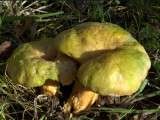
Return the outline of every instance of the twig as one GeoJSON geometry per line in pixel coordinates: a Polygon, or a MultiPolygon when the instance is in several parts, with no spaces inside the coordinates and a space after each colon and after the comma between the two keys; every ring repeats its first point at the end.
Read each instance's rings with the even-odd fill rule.
{"type": "Polygon", "coordinates": [[[39,7],[38,10],[41,10],[49,7],[53,5],[53,2],[52,4],[45,6],[39,7]]]}
{"type": "Polygon", "coordinates": [[[160,60],[158,56],[159,50],[159,48],[156,52],[156,54],[152,56],[156,59],[156,60],[160,62],[160,60]]]}
{"type": "Polygon", "coordinates": [[[30,7],[39,1],[36,1],[30,4],[24,8],[23,9],[23,10],[19,12],[18,16],[22,15],[25,11],[27,11],[29,7],[30,7]]]}
{"type": "Polygon", "coordinates": [[[160,87],[158,87],[148,82],[148,86],[155,88],[159,90],[160,90],[160,87]]]}
{"type": "Polygon", "coordinates": [[[26,9],[30,7],[39,1],[36,1],[32,3],[25,7],[24,9],[26,9]]]}
{"type": "Polygon", "coordinates": [[[51,22],[58,20],[56,18],[53,18],[49,19],[37,19],[36,22],[46,22],[53,21],[51,22]]]}
{"type": "Polygon", "coordinates": [[[16,6],[20,1],[16,1],[13,6],[12,8],[15,8],[16,6]]]}
{"type": "Polygon", "coordinates": [[[0,91],[7,95],[8,95],[8,91],[7,93],[4,89],[0,88],[0,91]]]}
{"type": "Polygon", "coordinates": [[[156,60],[160,62],[160,58],[159,60],[158,56],[152,55],[154,56],[156,60]]]}
{"type": "Polygon", "coordinates": [[[43,11],[38,9],[33,9],[34,12],[38,12],[46,14],[49,13],[47,11],[43,11]]]}
{"type": "Polygon", "coordinates": [[[20,6],[20,10],[22,7],[27,1],[23,1],[20,6]]]}

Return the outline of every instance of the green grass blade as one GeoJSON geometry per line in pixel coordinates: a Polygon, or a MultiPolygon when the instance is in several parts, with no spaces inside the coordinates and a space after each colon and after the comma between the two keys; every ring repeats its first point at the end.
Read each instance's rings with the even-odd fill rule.
{"type": "Polygon", "coordinates": [[[46,14],[35,15],[31,15],[35,18],[36,18],[36,19],[49,17],[59,15],[65,13],[61,11],[61,12],[52,13],[46,14]]]}
{"type": "Polygon", "coordinates": [[[141,112],[146,113],[153,113],[160,112],[160,108],[154,109],[148,109],[142,110],[130,109],[116,108],[111,108],[102,107],[98,108],[92,108],[90,109],[94,111],[105,112],[118,113],[122,113],[126,114],[127,112],[127,114],[132,113],[138,113],[136,114],[141,113],[143,113],[141,112]]]}
{"type": "Polygon", "coordinates": [[[149,80],[145,79],[142,84],[140,88],[139,89],[138,94],[142,92],[147,84],[149,82],[147,81],[149,80]]]}
{"type": "MultiPolygon", "coordinates": [[[[125,117],[128,113],[126,113],[124,114],[120,117],[120,120],[125,117]]],[[[132,110],[134,108],[132,107],[130,110],[132,110]]]]}
{"type": "Polygon", "coordinates": [[[159,90],[157,91],[156,91],[152,93],[150,93],[141,97],[139,97],[135,99],[130,102],[132,104],[136,102],[137,101],[138,101],[148,98],[153,97],[159,95],[160,95],[160,90],[159,90]]]}
{"type": "Polygon", "coordinates": [[[99,5],[98,6],[99,16],[101,20],[102,23],[105,22],[104,19],[103,7],[99,5]]]}
{"type": "Polygon", "coordinates": [[[5,116],[4,112],[5,106],[7,102],[7,100],[6,100],[1,107],[0,112],[0,118],[1,120],[5,120],[5,116]]]}
{"type": "Polygon", "coordinates": [[[156,8],[160,9],[160,6],[153,6],[151,7],[156,8]]]}
{"type": "Polygon", "coordinates": [[[36,19],[44,18],[58,15],[65,13],[62,11],[59,12],[46,14],[35,15],[27,16],[5,16],[3,17],[3,21],[10,21],[21,20],[25,20],[31,17],[35,18],[36,19]]]}
{"type": "Polygon", "coordinates": [[[44,120],[44,116],[39,119],[40,120],[44,120]]]}
{"type": "Polygon", "coordinates": [[[148,81],[146,78],[142,83],[141,87],[139,88],[138,92],[137,92],[133,95],[127,100],[123,103],[128,103],[129,102],[133,99],[144,90],[145,86],[147,85],[148,81]]]}

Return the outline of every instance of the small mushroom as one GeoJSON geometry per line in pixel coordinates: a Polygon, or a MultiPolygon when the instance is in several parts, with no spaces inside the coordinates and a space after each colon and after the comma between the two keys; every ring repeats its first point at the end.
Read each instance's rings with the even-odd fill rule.
{"type": "Polygon", "coordinates": [[[27,43],[21,45],[17,48],[14,51],[11,56],[7,61],[7,71],[8,75],[12,78],[15,83],[17,83],[31,87],[37,87],[42,86],[40,89],[45,93],[49,95],[55,95],[57,91],[58,85],[59,87],[59,81],[63,85],[69,85],[73,81],[76,76],[77,72],[77,62],[75,61],[71,58],[65,55],[57,53],[57,52],[54,47],[54,39],[50,38],[45,38],[39,41],[27,43]]]}
{"type": "Polygon", "coordinates": [[[70,97],[67,102],[65,108],[65,112],[70,112],[72,108],[74,114],[84,110],[88,108],[94,103],[97,98],[97,94],[104,95],[119,96],[130,95],[136,92],[145,78],[150,67],[150,60],[147,54],[142,46],[137,42],[131,42],[117,49],[108,52],[100,56],[90,60],[83,64],[78,71],[78,72],[77,76],[78,80],[75,84],[70,97]]]}

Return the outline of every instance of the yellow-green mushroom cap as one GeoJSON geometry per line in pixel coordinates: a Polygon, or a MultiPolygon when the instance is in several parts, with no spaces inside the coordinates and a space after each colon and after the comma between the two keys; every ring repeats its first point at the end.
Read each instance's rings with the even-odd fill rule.
{"type": "Polygon", "coordinates": [[[103,95],[116,95],[114,96],[128,95],[132,94],[137,91],[140,86],[142,82],[145,78],[150,67],[150,60],[143,47],[137,42],[133,42],[128,44],[127,44],[117,49],[107,52],[104,54],[88,61],[81,66],[78,72],[78,78],[81,84],[85,87],[96,93],[103,95]]]}
{"type": "Polygon", "coordinates": [[[17,48],[14,51],[11,56],[7,61],[7,72],[10,78],[12,78],[15,83],[17,83],[31,87],[35,87],[42,86],[48,78],[49,79],[54,81],[58,81],[62,83],[62,85],[67,85],[71,83],[72,81],[76,76],[77,69],[76,62],[72,59],[64,55],[61,55],[57,57],[56,58],[57,52],[54,47],[54,43],[52,38],[46,38],[39,41],[27,43],[21,45],[17,48]],[[64,75],[62,73],[67,69],[67,70],[64,75]]]}
{"type": "Polygon", "coordinates": [[[55,38],[55,46],[57,50],[71,57],[72,57],[81,63],[83,63],[90,59],[94,58],[104,53],[108,50],[112,50],[121,46],[125,43],[131,41],[137,41],[130,35],[131,34],[117,25],[110,23],[89,22],[87,22],[87,23],[83,23],[72,28],[62,32],[58,35],[55,38]]]}

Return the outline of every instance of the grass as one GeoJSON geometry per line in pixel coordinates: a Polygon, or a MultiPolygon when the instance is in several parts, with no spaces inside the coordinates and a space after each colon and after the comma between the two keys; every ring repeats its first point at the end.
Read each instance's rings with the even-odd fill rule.
{"type": "Polygon", "coordinates": [[[41,95],[38,88],[29,88],[26,86],[17,85],[10,79],[6,76],[5,69],[5,62],[7,58],[3,56],[0,59],[0,119],[5,120],[12,119],[22,120],[35,119],[44,120],[68,118],[86,120],[96,120],[113,119],[117,118],[127,120],[133,119],[135,116],[139,116],[139,118],[149,120],[153,118],[159,119],[160,105],[159,97],[160,93],[160,29],[159,25],[160,21],[160,2],[140,1],[124,2],[126,1],[115,1],[117,2],[109,1],[94,2],[89,1],[69,2],[64,1],[48,2],[40,2],[36,1],[32,2],[20,1],[13,2],[9,1],[4,1],[0,12],[1,16],[0,25],[0,43],[7,41],[11,41],[13,45],[19,45],[23,43],[38,40],[42,37],[55,37],[59,33],[78,24],[89,21],[104,22],[109,22],[117,24],[131,33],[134,38],[135,38],[143,45],[150,57],[152,62],[152,66],[147,76],[148,82],[145,81],[139,92],[130,97],[126,96],[117,98],[109,98],[115,101],[119,101],[119,103],[108,103],[108,96],[101,96],[95,105],[86,111],[78,115],[66,114],[63,113],[62,109],[64,101],[62,98],[50,97],[41,95]],[[30,19],[31,16],[34,19],[30,19]]]}
{"type": "Polygon", "coordinates": [[[52,16],[55,16],[65,13],[61,11],[61,12],[52,13],[46,14],[35,15],[23,16],[5,16],[2,18],[2,22],[5,21],[3,22],[7,21],[11,21],[22,20],[26,20],[30,18],[31,17],[33,17],[35,19],[41,19],[52,16]]]}

